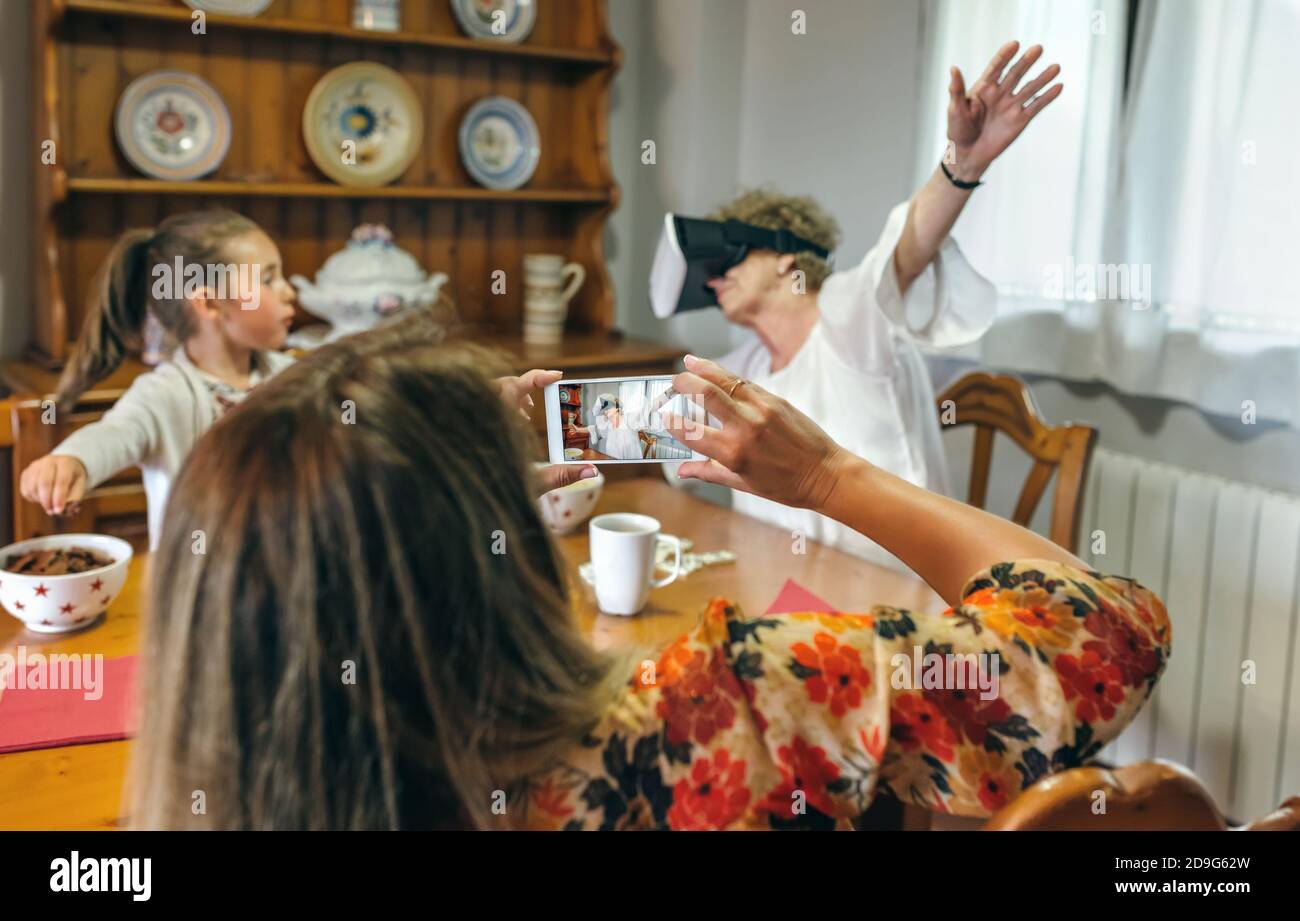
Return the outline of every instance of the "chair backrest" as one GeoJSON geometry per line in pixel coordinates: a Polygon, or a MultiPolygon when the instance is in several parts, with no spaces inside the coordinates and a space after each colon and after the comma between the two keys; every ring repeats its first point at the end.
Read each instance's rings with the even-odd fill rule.
{"type": "MultiPolygon", "coordinates": [[[[1223,831],[1229,828],[1208,790],[1189,769],[1171,762],[1158,760],[1134,763],[1121,768],[1079,767],[1045,778],[1023,792],[995,814],[983,826],[985,830],[1124,831],[1223,831]]],[[[1242,827],[1246,830],[1300,830],[1300,797],[1293,797],[1268,816],[1242,827]]]]}
{"type": "Polygon", "coordinates": [[[147,503],[137,470],[126,471],[108,480],[86,495],[76,514],[55,518],[48,515],[38,506],[22,498],[19,489],[20,475],[28,464],[53,450],[67,435],[84,425],[97,420],[113,405],[116,394],[91,392],[85,394],[72,414],[51,419],[49,404],[39,398],[13,399],[11,406],[11,423],[13,434],[12,473],[13,541],[55,533],[78,532],[112,533],[128,539],[141,537],[147,530],[147,503]]]}
{"type": "Polygon", "coordinates": [[[1043,421],[1025,384],[1015,377],[977,372],[965,375],[949,386],[936,400],[942,426],[975,425],[975,433],[968,503],[983,509],[986,499],[995,431],[1005,433],[1034,460],[1010,519],[1027,527],[1054,472],[1058,478],[1049,527],[1049,538],[1072,553],[1076,550],[1077,528],[1088,468],[1098,431],[1089,425],[1073,424],[1051,426],[1043,421]]]}

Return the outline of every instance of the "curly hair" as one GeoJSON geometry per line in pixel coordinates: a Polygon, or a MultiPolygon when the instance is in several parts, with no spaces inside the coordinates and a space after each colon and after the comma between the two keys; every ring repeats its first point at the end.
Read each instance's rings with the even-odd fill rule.
{"type": "MultiPolygon", "coordinates": [[[[735,219],[745,223],[774,230],[784,229],[832,252],[840,242],[841,232],[838,222],[831,216],[811,197],[786,195],[765,186],[741,191],[737,197],[717,209],[710,217],[716,220],[735,219]]],[[[829,262],[810,251],[795,253],[795,266],[804,272],[809,290],[818,290],[832,271],[829,262]]]]}

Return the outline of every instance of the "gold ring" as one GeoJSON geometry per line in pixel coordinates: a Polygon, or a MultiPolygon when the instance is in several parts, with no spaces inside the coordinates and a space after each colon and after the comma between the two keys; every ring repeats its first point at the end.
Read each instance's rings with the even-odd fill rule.
{"type": "Polygon", "coordinates": [[[733,383],[727,392],[728,397],[732,398],[734,393],[737,388],[747,382],[743,379],[737,378],[733,383]]]}

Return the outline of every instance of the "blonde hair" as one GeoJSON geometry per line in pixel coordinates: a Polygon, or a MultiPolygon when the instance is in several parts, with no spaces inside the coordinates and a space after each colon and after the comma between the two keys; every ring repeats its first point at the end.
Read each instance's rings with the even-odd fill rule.
{"type": "Polygon", "coordinates": [[[194,319],[184,298],[155,298],[151,282],[155,265],[173,265],[178,257],[185,266],[223,261],[222,252],[229,240],[259,229],[255,222],[239,214],[221,208],[177,214],[162,221],[156,229],[135,229],[125,232],[115,243],[92,283],[92,295],[73,356],[63,372],[57,388],[57,404],[59,411],[69,412],[87,389],[113,372],[120,365],[129,350],[140,350],[140,334],[150,313],[176,341],[183,341],[193,333],[194,319]]]}
{"type": "MultiPolygon", "coordinates": [[[[831,252],[838,246],[841,235],[839,224],[812,197],[785,195],[765,186],[742,191],[736,198],[718,208],[710,217],[716,220],[734,219],[749,224],[773,230],[784,229],[831,252]]],[[[809,289],[818,290],[832,271],[829,261],[808,250],[795,254],[795,267],[803,271],[809,289]]]]}
{"type": "Polygon", "coordinates": [[[258,389],[202,437],[175,482],[156,559],[145,641],[144,714],[132,769],[132,823],[145,828],[290,829],[378,829],[500,826],[524,812],[512,805],[504,819],[492,814],[495,791],[517,796],[526,777],[581,742],[632,674],[624,660],[595,650],[573,622],[562,564],[529,487],[528,434],[515,424],[484,372],[494,360],[477,346],[439,344],[442,325],[432,314],[420,313],[318,350],[258,389]],[[190,798],[199,789],[206,794],[206,814],[194,815],[190,798]]]}

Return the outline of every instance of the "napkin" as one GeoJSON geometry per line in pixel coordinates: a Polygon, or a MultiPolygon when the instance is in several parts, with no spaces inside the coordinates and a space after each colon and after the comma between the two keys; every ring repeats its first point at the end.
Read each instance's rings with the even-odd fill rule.
{"type": "Polygon", "coordinates": [[[793,580],[787,579],[777,597],[767,610],[766,614],[775,614],[799,612],[835,613],[836,609],[830,604],[806,589],[793,580]]]}
{"type": "MultiPolygon", "coordinates": [[[[87,691],[80,688],[40,689],[19,686],[17,675],[12,671],[4,677],[5,688],[0,695],[0,754],[68,745],[119,740],[133,735],[137,729],[136,711],[134,706],[138,656],[124,656],[100,660],[102,667],[97,667],[99,699],[86,699],[87,691]]],[[[27,650],[27,675],[32,675],[32,657],[39,654],[39,650],[27,650]]]]}

